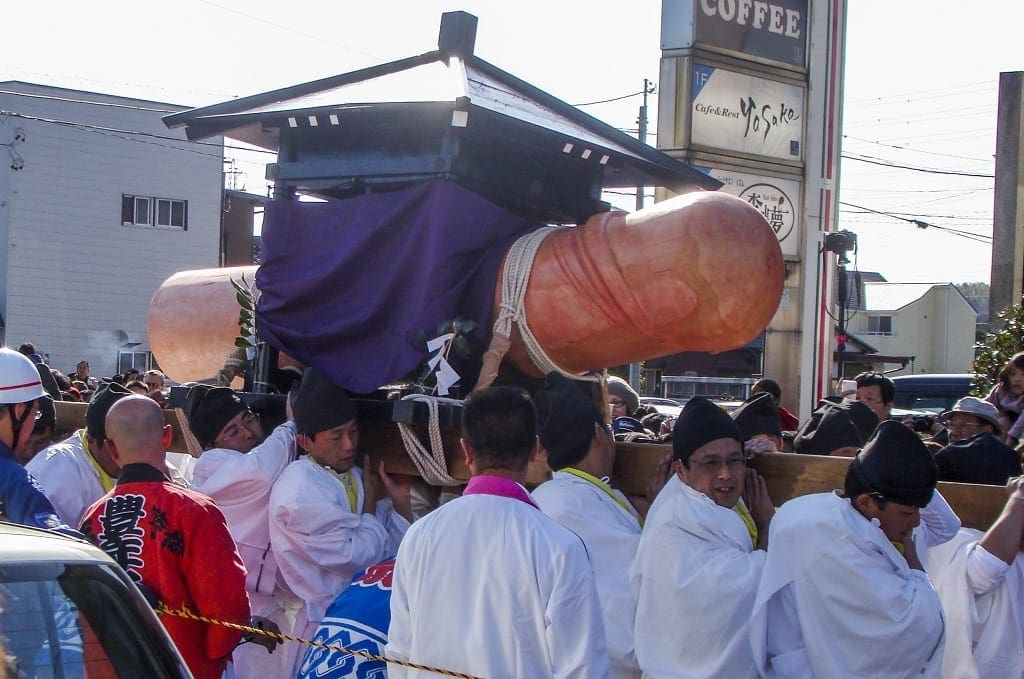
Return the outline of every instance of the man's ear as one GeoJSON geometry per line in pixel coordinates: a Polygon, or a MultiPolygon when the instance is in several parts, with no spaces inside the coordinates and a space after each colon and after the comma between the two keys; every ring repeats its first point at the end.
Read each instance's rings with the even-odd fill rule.
{"type": "Polygon", "coordinates": [[[296,436],[296,441],[299,446],[304,450],[308,452],[311,446],[312,441],[308,435],[299,432],[296,436]]]}
{"type": "Polygon", "coordinates": [[[547,455],[547,451],[540,445],[539,436],[535,436],[534,442],[529,459],[529,463],[533,463],[540,459],[544,459],[546,462],[547,455]]]}
{"type": "Polygon", "coordinates": [[[475,459],[475,455],[471,446],[465,438],[460,438],[460,444],[464,452],[466,465],[470,470],[472,474],[476,475],[475,459]]]}
{"type": "Polygon", "coordinates": [[[876,513],[875,504],[872,497],[866,493],[862,493],[852,500],[852,502],[856,509],[863,515],[870,518],[876,513]]]}
{"type": "Polygon", "coordinates": [[[687,468],[685,467],[680,459],[674,459],[671,464],[671,470],[679,479],[683,484],[687,483],[687,468]]]}
{"type": "MultiPolygon", "coordinates": [[[[118,467],[124,467],[118,450],[117,449],[116,445],[112,439],[105,439],[103,443],[105,449],[110,457],[118,467]]],[[[94,445],[95,439],[91,439],[90,445],[94,445]]]]}
{"type": "Polygon", "coordinates": [[[173,431],[171,425],[165,425],[162,437],[162,446],[166,451],[169,447],[173,436],[173,431]]]}

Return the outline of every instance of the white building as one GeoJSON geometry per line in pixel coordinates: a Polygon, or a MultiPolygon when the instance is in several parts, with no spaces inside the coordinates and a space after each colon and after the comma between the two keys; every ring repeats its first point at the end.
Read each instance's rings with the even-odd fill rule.
{"type": "Polygon", "coordinates": [[[6,344],[15,347],[28,340],[49,356],[51,366],[68,373],[82,358],[90,362],[94,376],[108,376],[127,367],[129,360],[142,368],[149,359],[146,326],[149,301],[159,284],[175,271],[218,266],[223,160],[223,139],[196,143],[184,141],[184,131],[168,131],[160,117],[186,107],[14,81],[0,83],[0,243],[0,311],[6,344]]]}
{"type": "MultiPolygon", "coordinates": [[[[905,367],[893,374],[950,373],[971,372],[974,355],[975,328],[977,312],[953,283],[906,283],[866,282],[862,285],[864,300],[849,327],[855,334],[876,349],[879,355],[909,359],[905,367]]],[[[875,369],[892,369],[894,365],[874,365],[875,369]]],[[[859,359],[870,361],[870,354],[859,359]]]]}

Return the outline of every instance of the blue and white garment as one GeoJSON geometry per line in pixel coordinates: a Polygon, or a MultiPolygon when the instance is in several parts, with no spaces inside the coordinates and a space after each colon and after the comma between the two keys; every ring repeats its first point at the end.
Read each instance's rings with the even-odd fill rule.
{"type": "MultiPolygon", "coordinates": [[[[383,657],[391,617],[390,606],[394,562],[392,558],[369,567],[355,576],[350,584],[332,602],[314,636],[314,641],[364,652],[383,657]]],[[[309,647],[304,655],[296,679],[384,679],[387,675],[386,663],[381,660],[373,660],[341,651],[309,647]]]]}

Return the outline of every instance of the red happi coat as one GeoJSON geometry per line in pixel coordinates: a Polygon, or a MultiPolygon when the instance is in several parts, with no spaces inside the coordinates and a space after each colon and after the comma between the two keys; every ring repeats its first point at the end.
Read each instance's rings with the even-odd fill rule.
{"type": "MultiPolygon", "coordinates": [[[[250,616],[248,597],[245,591],[245,570],[221,512],[209,497],[183,488],[169,481],[160,470],[145,464],[129,464],[124,467],[116,487],[87,510],[81,526],[82,532],[124,568],[133,580],[147,589],[161,602],[174,610],[184,606],[204,617],[247,624],[250,616]]],[[[225,627],[167,615],[160,618],[196,679],[218,679],[242,633],[225,627]]]]}

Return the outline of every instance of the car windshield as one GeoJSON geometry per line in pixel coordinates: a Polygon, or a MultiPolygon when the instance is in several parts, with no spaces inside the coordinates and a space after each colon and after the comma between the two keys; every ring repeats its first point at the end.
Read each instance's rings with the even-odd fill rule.
{"type": "Polygon", "coordinates": [[[82,678],[93,677],[180,677],[183,673],[179,663],[154,636],[151,623],[142,614],[128,584],[121,580],[106,566],[97,564],[75,565],[56,563],[21,563],[0,566],[0,642],[8,658],[9,676],[82,678]]]}

